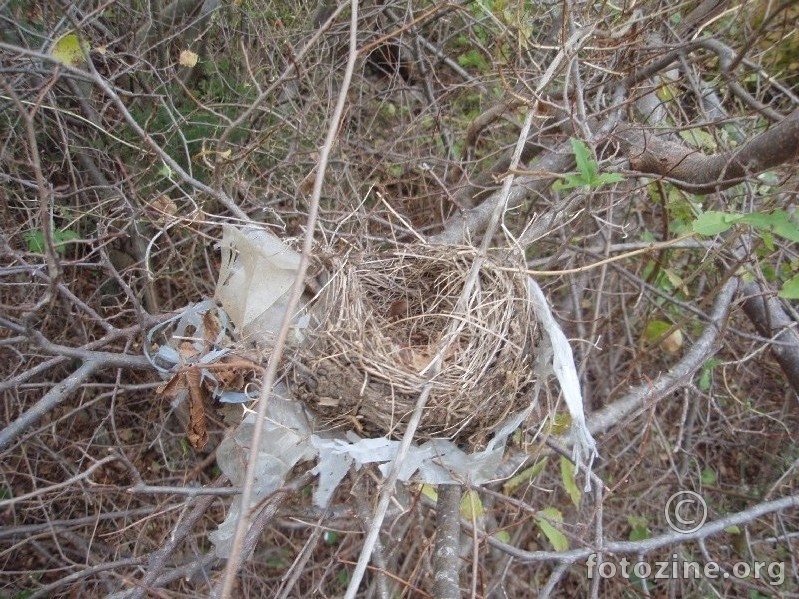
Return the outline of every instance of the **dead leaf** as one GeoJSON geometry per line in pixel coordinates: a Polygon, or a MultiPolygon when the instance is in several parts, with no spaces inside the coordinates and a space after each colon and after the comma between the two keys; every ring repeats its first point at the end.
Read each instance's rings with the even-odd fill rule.
{"type": "Polygon", "coordinates": [[[189,429],[187,432],[187,437],[189,441],[196,450],[202,450],[208,441],[207,424],[207,418],[205,410],[205,398],[207,391],[203,389],[201,382],[202,372],[198,369],[187,369],[184,374],[189,391],[189,429]]]}

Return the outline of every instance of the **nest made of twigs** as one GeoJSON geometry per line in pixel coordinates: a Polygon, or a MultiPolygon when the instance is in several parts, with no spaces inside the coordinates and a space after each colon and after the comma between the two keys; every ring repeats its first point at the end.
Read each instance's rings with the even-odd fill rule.
{"type": "Polygon", "coordinates": [[[509,415],[525,408],[531,400],[527,391],[533,381],[533,363],[538,329],[528,294],[527,277],[518,263],[512,266],[507,257],[484,259],[466,303],[461,307],[458,302],[478,253],[474,248],[418,245],[391,252],[330,259],[327,265],[330,278],[315,305],[316,323],[293,360],[293,376],[298,397],[319,416],[318,423],[325,428],[351,428],[366,436],[401,437],[423,389],[430,382],[431,389],[415,439],[420,441],[443,436],[473,449],[482,448],[494,429],[509,415]],[[443,357],[438,372],[427,366],[438,352],[443,357]]]}

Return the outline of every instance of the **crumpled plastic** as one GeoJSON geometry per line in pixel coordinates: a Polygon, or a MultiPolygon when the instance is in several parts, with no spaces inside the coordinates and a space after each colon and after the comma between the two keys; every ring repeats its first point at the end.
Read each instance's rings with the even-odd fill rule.
{"type": "MultiPolygon", "coordinates": [[[[289,473],[297,463],[314,459],[317,455],[316,450],[308,441],[311,426],[307,412],[299,402],[286,399],[285,387],[276,386],[275,393],[270,399],[259,450],[254,454],[252,450],[252,437],[255,424],[255,413],[247,412],[243,420],[232,435],[226,437],[217,448],[217,464],[235,486],[243,486],[248,462],[255,457],[257,468],[253,493],[253,505],[283,486],[289,473]]],[[[223,523],[209,535],[219,557],[228,558],[241,508],[241,498],[236,496],[223,523]]]]}
{"type": "MultiPolygon", "coordinates": [[[[252,497],[253,506],[281,487],[292,468],[302,461],[317,459],[313,472],[320,477],[314,493],[314,503],[322,508],[328,505],[336,489],[351,467],[357,468],[375,462],[383,475],[387,475],[401,442],[383,437],[362,439],[354,431],[314,434],[313,417],[300,402],[291,400],[289,389],[277,386],[269,400],[260,447],[254,453],[251,446],[254,414],[248,413],[234,433],[223,441],[217,450],[218,465],[235,485],[242,484],[248,463],[256,456],[256,484],[252,497]]],[[[223,265],[216,293],[236,326],[244,329],[247,338],[268,347],[278,330],[285,312],[287,296],[299,265],[299,255],[270,233],[249,227],[240,230],[226,224],[223,239],[223,265]]],[[[433,439],[419,445],[413,443],[399,470],[398,480],[434,484],[470,482],[477,485],[495,479],[509,437],[529,416],[536,405],[536,397],[531,397],[530,407],[508,417],[482,451],[468,454],[446,439],[433,439]]],[[[587,428],[582,407],[582,397],[571,348],[566,337],[555,320],[543,293],[534,280],[529,279],[530,291],[535,312],[544,332],[535,373],[543,380],[553,373],[560,383],[572,420],[575,460],[578,466],[585,462],[589,471],[597,452],[595,442],[587,428]]],[[[218,556],[227,558],[241,507],[237,497],[220,528],[210,535],[218,556]]],[[[295,342],[302,342],[302,326],[307,325],[307,314],[296,320],[295,342]]]]}
{"type": "MultiPolygon", "coordinates": [[[[300,264],[300,254],[286,246],[278,237],[266,230],[253,226],[239,228],[225,224],[223,229],[221,266],[215,295],[243,338],[264,347],[272,346],[287,308],[289,293],[300,264]]],[[[301,330],[309,325],[310,317],[302,313],[295,317],[292,342],[297,344],[303,340],[301,330]]]]}

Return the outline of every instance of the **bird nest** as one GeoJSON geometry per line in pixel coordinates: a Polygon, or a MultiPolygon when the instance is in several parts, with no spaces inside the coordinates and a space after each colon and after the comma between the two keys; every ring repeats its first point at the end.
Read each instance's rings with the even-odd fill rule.
{"type": "Polygon", "coordinates": [[[292,373],[298,397],[318,416],[317,422],[325,429],[351,428],[366,436],[401,437],[426,385],[431,387],[415,439],[448,438],[473,450],[482,448],[495,429],[510,415],[529,406],[538,327],[528,294],[527,277],[520,264],[510,267],[507,257],[483,260],[466,301],[460,299],[478,253],[474,248],[436,246],[415,246],[398,251],[327,260],[329,280],[315,305],[316,322],[293,360],[292,373]],[[436,356],[441,356],[438,365],[431,364],[436,356]]]}

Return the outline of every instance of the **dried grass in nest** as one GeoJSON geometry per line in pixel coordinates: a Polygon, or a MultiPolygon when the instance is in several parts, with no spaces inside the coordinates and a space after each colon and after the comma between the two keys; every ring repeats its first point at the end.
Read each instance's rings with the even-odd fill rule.
{"type": "Polygon", "coordinates": [[[318,415],[324,428],[351,428],[367,436],[401,437],[421,392],[431,373],[423,371],[438,350],[443,352],[443,364],[435,380],[415,439],[449,438],[474,450],[484,446],[494,428],[508,416],[528,406],[530,399],[527,390],[532,382],[537,325],[528,296],[526,276],[521,269],[509,269],[507,258],[501,263],[488,258],[483,264],[465,310],[458,311],[456,306],[477,253],[474,248],[418,245],[398,251],[333,259],[328,263],[330,279],[316,304],[317,324],[296,356],[293,374],[298,396],[318,415]],[[442,340],[455,325],[458,334],[444,347],[442,340]]]}

